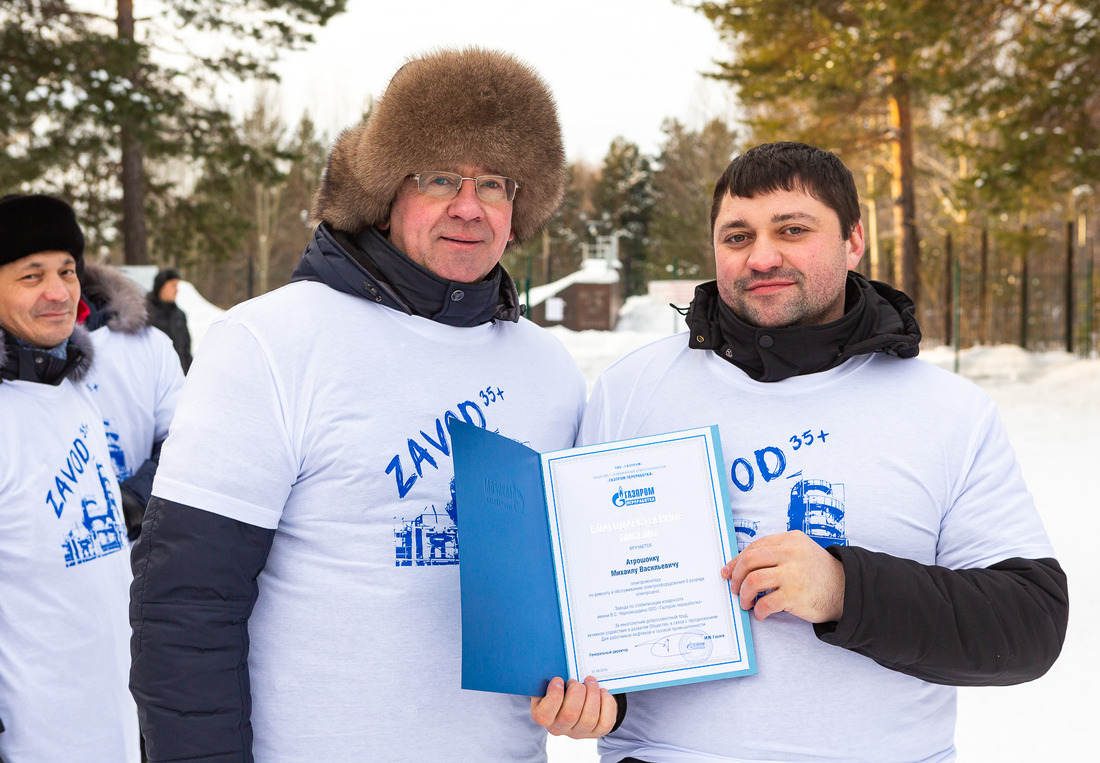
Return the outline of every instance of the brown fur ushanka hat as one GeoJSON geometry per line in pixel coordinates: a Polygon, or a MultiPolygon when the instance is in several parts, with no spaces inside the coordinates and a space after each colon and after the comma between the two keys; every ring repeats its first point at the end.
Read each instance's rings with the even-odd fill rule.
{"type": "Polygon", "coordinates": [[[476,48],[460,50],[440,50],[410,61],[397,71],[366,121],[339,134],[330,152],[321,185],[313,199],[311,218],[314,224],[326,222],[336,229],[354,234],[388,220],[391,204],[407,176],[429,170],[454,171],[460,164],[482,167],[485,174],[498,174],[515,179],[520,186],[513,203],[512,227],[518,244],[541,228],[561,203],[566,181],[565,157],[555,103],[547,85],[533,69],[507,54],[476,48]]]}

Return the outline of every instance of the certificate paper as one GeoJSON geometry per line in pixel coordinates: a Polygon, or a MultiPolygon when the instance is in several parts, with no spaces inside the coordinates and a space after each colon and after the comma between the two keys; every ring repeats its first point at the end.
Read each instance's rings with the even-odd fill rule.
{"type": "Polygon", "coordinates": [[[539,454],[504,437],[455,421],[450,425],[455,459],[462,594],[464,688],[541,695],[553,675],[579,679],[591,674],[613,693],[756,673],[749,622],[719,571],[736,553],[720,446],[714,427],[539,454]]]}

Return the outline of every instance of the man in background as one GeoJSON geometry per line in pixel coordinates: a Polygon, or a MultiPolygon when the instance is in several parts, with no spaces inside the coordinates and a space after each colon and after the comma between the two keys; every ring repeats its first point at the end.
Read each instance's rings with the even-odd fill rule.
{"type": "Polygon", "coordinates": [[[153,287],[147,296],[150,323],[169,337],[178,356],[183,371],[186,375],[192,362],[191,347],[191,339],[188,327],[186,314],[176,303],[180,278],[180,273],[175,268],[166,268],[160,270],[155,277],[153,287]]]}

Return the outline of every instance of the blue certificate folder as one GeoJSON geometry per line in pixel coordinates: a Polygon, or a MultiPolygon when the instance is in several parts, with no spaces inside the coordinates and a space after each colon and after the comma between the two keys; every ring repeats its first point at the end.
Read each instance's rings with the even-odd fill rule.
{"type": "MultiPolygon", "coordinates": [[[[571,668],[570,612],[563,612],[559,590],[560,560],[555,557],[555,533],[544,474],[546,459],[575,452],[566,450],[544,455],[499,434],[450,418],[448,425],[452,439],[460,563],[463,688],[542,697],[551,677],[584,679],[571,668]]],[[[658,671],[625,687],[604,684],[612,693],[755,673],[756,667],[747,617],[730,593],[729,604],[741,638],[739,660],[707,668],[707,675],[658,671]]],[[[737,552],[723,479],[717,481],[722,495],[715,500],[728,521],[723,525],[731,555],[737,552]]],[[[710,439],[719,474],[723,469],[716,427],[711,429],[710,439]]]]}
{"type": "Polygon", "coordinates": [[[450,417],[448,423],[452,441],[459,543],[462,634],[462,688],[543,697],[551,677],[569,677],[543,488],[540,454],[513,440],[450,417]]]}

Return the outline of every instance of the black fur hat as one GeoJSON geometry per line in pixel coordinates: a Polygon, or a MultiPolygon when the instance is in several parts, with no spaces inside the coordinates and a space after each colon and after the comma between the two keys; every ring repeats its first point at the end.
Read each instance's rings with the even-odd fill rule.
{"type": "Polygon", "coordinates": [[[83,270],[84,236],[72,207],[60,198],[44,195],[26,195],[12,194],[0,198],[0,267],[29,255],[47,251],[66,251],[72,254],[77,264],[78,271],[83,270]]]}
{"type": "Polygon", "coordinates": [[[354,234],[388,220],[391,204],[408,175],[428,170],[452,170],[466,163],[515,179],[520,187],[513,203],[512,223],[516,244],[524,241],[544,225],[562,201],[566,179],[565,157],[555,101],[546,83],[533,69],[506,53],[475,48],[440,50],[409,61],[397,71],[366,121],[339,134],[331,150],[321,185],[312,202],[311,219],[315,225],[325,221],[339,230],[354,234]]]}

